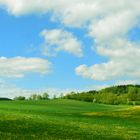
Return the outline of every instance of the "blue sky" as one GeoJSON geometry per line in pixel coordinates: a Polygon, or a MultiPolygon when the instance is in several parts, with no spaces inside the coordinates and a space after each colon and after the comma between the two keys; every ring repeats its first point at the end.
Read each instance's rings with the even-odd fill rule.
{"type": "Polygon", "coordinates": [[[43,40],[40,36],[39,34],[44,28],[48,28],[51,29],[56,28],[60,26],[59,23],[50,22],[48,19],[48,16],[37,16],[15,17],[10,15],[5,12],[5,11],[1,10],[0,13],[0,19],[3,19],[2,24],[0,28],[1,31],[0,36],[1,40],[0,43],[3,48],[1,48],[1,50],[0,55],[6,57],[13,57],[17,56],[30,57],[40,57],[44,59],[49,59],[53,64],[53,68],[52,72],[48,75],[41,75],[29,73],[31,74],[21,79],[10,79],[10,81],[16,83],[16,85],[21,86],[24,88],[43,88],[47,87],[60,88],[74,88],[80,89],[84,86],[88,86],[95,83],[93,80],[86,80],[80,77],[76,76],[75,71],[74,72],[75,67],[81,64],[82,63],[93,64],[93,62],[102,62],[102,58],[101,58],[93,52],[91,51],[92,41],[88,38],[84,38],[84,29],[83,31],[76,29],[75,31],[73,28],[72,32],[77,35],[78,38],[82,38],[84,45],[88,48],[84,48],[86,53],[84,57],[82,58],[78,58],[70,54],[65,54],[67,53],[60,52],[57,57],[51,57],[43,56],[41,53],[41,47],[43,40]],[[92,58],[96,59],[94,60],[90,59],[92,58]]]}
{"type": "Polygon", "coordinates": [[[0,0],[0,66],[1,96],[13,97],[20,94],[20,90],[26,96],[33,91],[40,90],[53,90],[54,91],[59,89],[59,92],[67,90],[92,90],[107,86],[119,84],[139,84],[140,73],[139,75],[140,67],[139,63],[140,55],[140,47],[139,43],[140,37],[139,14],[139,1],[124,0],[124,4],[119,0],[114,7],[113,0],[108,0],[110,6],[96,0],[95,1],[89,0],[89,4],[84,0],[73,0],[69,2],[62,0],[58,3],[47,0],[40,0],[40,4],[36,0],[31,0],[27,7],[27,0],[9,1],[0,0]],[[6,90],[9,86],[12,92],[6,90]]]}

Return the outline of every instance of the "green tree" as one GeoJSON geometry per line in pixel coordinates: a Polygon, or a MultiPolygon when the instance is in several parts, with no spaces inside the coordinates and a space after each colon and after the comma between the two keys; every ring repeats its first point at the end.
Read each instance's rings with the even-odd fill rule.
{"type": "Polygon", "coordinates": [[[37,95],[36,97],[37,99],[35,100],[42,100],[42,96],[41,95],[37,95]]]}
{"type": "Polygon", "coordinates": [[[42,98],[44,100],[48,100],[49,98],[49,94],[47,93],[43,93],[42,98]]]}
{"type": "Polygon", "coordinates": [[[39,95],[36,94],[32,94],[29,98],[29,100],[37,100],[37,96],[39,95]]]}
{"type": "Polygon", "coordinates": [[[53,95],[53,99],[56,99],[57,98],[55,94],[53,95]]]}
{"type": "Polygon", "coordinates": [[[132,101],[136,101],[138,97],[137,89],[134,87],[130,87],[128,93],[128,100],[132,101]]]}

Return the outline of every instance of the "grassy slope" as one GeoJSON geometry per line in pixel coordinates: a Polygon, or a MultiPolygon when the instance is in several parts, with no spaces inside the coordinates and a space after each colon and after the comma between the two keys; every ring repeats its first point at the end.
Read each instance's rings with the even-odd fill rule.
{"type": "Polygon", "coordinates": [[[69,139],[80,140],[86,140],[84,139],[91,140],[98,140],[102,139],[107,140],[121,140],[140,139],[140,107],[126,106],[120,106],[102,105],[90,103],[68,100],[53,100],[49,101],[0,101],[0,140],[25,140],[23,139],[30,140],[34,139],[37,140],[57,140],[64,139],[71,140],[69,139]]]}

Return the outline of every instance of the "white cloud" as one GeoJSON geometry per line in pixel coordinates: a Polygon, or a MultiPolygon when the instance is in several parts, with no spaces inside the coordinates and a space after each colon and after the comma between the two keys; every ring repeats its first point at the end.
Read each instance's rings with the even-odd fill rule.
{"type": "Polygon", "coordinates": [[[89,30],[89,35],[94,38],[96,39],[96,43],[100,43],[99,44],[107,42],[113,39],[114,38],[123,37],[127,34],[129,30],[137,24],[136,15],[131,11],[125,11],[121,12],[111,15],[99,20],[94,23],[90,25],[89,30]]]}
{"type": "Polygon", "coordinates": [[[32,58],[18,57],[10,58],[0,57],[0,77],[18,77],[16,78],[24,77],[26,74],[31,73],[36,73],[45,74],[50,72],[51,68],[51,63],[47,60],[39,58],[32,58]]]}
{"type": "Polygon", "coordinates": [[[114,5],[114,0],[107,0],[106,4],[104,1],[104,0],[73,0],[69,1],[63,0],[59,0],[59,2],[56,0],[29,0],[31,1],[25,0],[0,0],[0,4],[5,7],[6,10],[10,13],[14,15],[19,15],[17,16],[28,14],[37,13],[42,14],[50,12],[52,12],[53,16],[56,17],[61,20],[61,22],[65,24],[65,25],[76,26],[81,26],[89,21],[93,20],[116,13],[124,11],[132,11],[135,13],[133,14],[139,13],[140,9],[139,7],[140,3],[140,1],[138,0],[117,0],[114,5]]]}
{"type": "Polygon", "coordinates": [[[76,73],[86,78],[94,79],[99,80],[109,80],[124,77],[134,78],[139,79],[140,77],[140,72],[139,74],[140,68],[140,47],[135,44],[133,44],[130,42],[129,42],[126,40],[117,39],[110,43],[108,48],[103,46],[104,47],[98,47],[97,49],[98,53],[109,58],[110,60],[107,62],[99,64],[94,65],[89,67],[85,65],[78,66],[76,69],[76,73]]]}
{"type": "Polygon", "coordinates": [[[48,12],[50,8],[50,4],[51,4],[50,0],[29,0],[31,1],[27,0],[0,0],[1,7],[2,5],[9,13],[17,16],[29,14],[30,12],[30,14],[34,13],[38,14],[39,13],[43,13],[41,14],[48,12]]]}
{"type": "Polygon", "coordinates": [[[76,37],[75,38],[73,34],[63,30],[59,29],[55,29],[51,30],[44,30],[41,32],[41,36],[43,37],[45,41],[43,47],[43,54],[46,55],[55,55],[57,52],[62,51],[69,52],[67,53],[73,54],[80,57],[83,55],[82,52],[82,44],[76,37]]]}

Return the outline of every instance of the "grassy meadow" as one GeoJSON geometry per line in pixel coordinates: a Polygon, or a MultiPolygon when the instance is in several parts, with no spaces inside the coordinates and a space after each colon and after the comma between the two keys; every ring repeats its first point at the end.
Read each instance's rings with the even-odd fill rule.
{"type": "Polygon", "coordinates": [[[42,101],[0,101],[0,140],[140,140],[140,106],[120,105],[107,105],[91,103],[84,102],[80,101],[76,101],[64,99],[54,99],[56,100],[42,101]]]}

